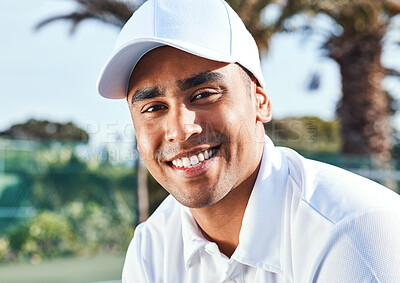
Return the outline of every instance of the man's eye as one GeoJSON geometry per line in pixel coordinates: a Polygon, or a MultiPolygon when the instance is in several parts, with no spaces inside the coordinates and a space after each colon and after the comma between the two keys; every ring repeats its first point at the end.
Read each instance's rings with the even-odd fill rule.
{"type": "Polygon", "coordinates": [[[216,93],[205,91],[207,92],[202,92],[198,94],[193,97],[192,101],[205,98],[209,97],[216,94],[216,93]]]}
{"type": "Polygon", "coordinates": [[[166,107],[167,106],[163,105],[159,104],[161,105],[153,105],[145,109],[144,110],[142,113],[151,112],[155,112],[161,110],[166,109],[166,107]]]}

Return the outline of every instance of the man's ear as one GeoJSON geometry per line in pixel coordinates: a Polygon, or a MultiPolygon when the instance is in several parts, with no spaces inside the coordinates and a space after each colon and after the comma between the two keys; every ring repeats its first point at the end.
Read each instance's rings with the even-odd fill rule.
{"type": "Polygon", "coordinates": [[[264,90],[261,86],[256,86],[256,91],[255,96],[256,94],[257,112],[257,122],[266,123],[270,121],[271,121],[272,115],[271,106],[270,101],[264,90]]]}

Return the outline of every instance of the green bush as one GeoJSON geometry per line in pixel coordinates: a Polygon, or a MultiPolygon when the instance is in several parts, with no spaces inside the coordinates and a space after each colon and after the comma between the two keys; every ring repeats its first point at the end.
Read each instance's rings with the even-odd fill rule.
{"type": "Polygon", "coordinates": [[[13,252],[19,257],[30,257],[34,256],[47,257],[52,257],[70,254],[74,253],[74,236],[71,225],[66,218],[53,212],[46,211],[39,214],[27,222],[17,227],[10,232],[8,237],[10,242],[10,246],[13,252]]]}
{"type": "Polygon", "coordinates": [[[0,263],[3,262],[5,262],[7,259],[7,257],[10,253],[9,241],[8,240],[6,237],[1,237],[0,240],[0,263]]]}
{"type": "Polygon", "coordinates": [[[134,219],[132,213],[124,202],[122,196],[118,196],[119,201],[116,208],[112,209],[107,207],[102,207],[95,203],[73,202],[57,213],[49,211],[44,211],[28,221],[17,226],[0,239],[0,262],[14,258],[21,260],[28,259],[35,261],[45,258],[50,258],[73,254],[84,255],[96,253],[100,251],[115,252],[125,252],[133,235],[133,223],[134,219]]]}
{"type": "Polygon", "coordinates": [[[100,250],[110,250],[125,251],[133,234],[133,229],[132,218],[126,215],[127,211],[122,209],[123,214],[117,210],[106,207],[102,207],[95,203],[84,204],[81,202],[73,202],[64,209],[62,213],[68,220],[71,225],[78,240],[76,243],[78,254],[84,254],[97,252],[100,250]]]}

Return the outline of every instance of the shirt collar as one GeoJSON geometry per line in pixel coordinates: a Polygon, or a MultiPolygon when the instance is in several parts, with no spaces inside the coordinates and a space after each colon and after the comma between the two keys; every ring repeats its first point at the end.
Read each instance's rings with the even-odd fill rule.
{"type": "MultiPolygon", "coordinates": [[[[281,254],[283,239],[282,223],[283,221],[283,199],[288,173],[286,159],[282,157],[280,152],[276,150],[272,142],[266,135],[265,140],[262,159],[259,172],[252,192],[245,212],[239,237],[239,244],[231,258],[245,264],[280,274],[282,270],[281,254]]],[[[184,246],[184,258],[186,268],[189,268],[191,259],[198,250],[209,243],[204,237],[192,215],[189,208],[182,206],[181,211],[182,227],[182,231],[184,246]]]]}
{"type": "Polygon", "coordinates": [[[190,267],[191,259],[196,252],[202,247],[206,245],[208,242],[203,235],[197,223],[193,217],[191,213],[189,208],[181,205],[182,232],[183,241],[184,247],[183,251],[184,253],[184,258],[186,270],[190,267]]]}
{"type": "Polygon", "coordinates": [[[265,141],[262,159],[260,169],[245,212],[239,237],[239,244],[232,257],[242,263],[276,273],[282,273],[282,266],[281,255],[283,240],[283,220],[284,194],[286,186],[288,174],[288,166],[280,151],[275,148],[269,137],[265,136],[265,141]]]}

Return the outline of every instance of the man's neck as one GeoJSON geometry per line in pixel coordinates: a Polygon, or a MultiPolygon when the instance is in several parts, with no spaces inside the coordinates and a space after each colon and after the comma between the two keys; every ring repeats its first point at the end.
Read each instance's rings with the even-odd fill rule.
{"type": "Polygon", "coordinates": [[[221,252],[230,258],[239,244],[239,236],[242,224],[243,217],[255,182],[257,177],[260,165],[260,163],[256,170],[241,184],[228,193],[225,197],[215,204],[204,208],[192,208],[191,212],[202,231],[205,238],[217,244],[221,252]]]}

